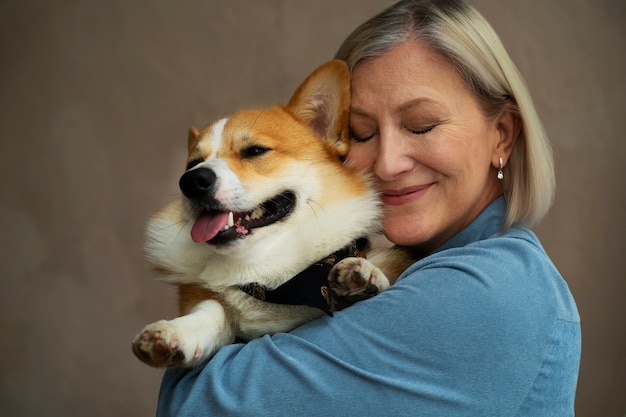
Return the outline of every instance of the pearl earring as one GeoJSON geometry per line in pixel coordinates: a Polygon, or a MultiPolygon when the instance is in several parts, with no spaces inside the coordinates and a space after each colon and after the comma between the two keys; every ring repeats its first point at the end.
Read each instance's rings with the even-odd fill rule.
{"type": "Polygon", "coordinates": [[[497,174],[497,178],[500,180],[502,180],[504,177],[502,169],[503,169],[503,159],[501,156],[499,159],[499,166],[500,164],[497,174]]]}

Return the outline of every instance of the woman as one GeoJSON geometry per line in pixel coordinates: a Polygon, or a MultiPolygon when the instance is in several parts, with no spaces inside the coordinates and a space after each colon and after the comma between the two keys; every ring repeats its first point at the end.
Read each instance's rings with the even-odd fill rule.
{"type": "Polygon", "coordinates": [[[169,370],[164,378],[159,404],[159,415],[301,415],[563,416],[572,415],[580,354],[580,320],[569,289],[529,228],[540,220],[550,207],[554,193],[554,178],[550,148],[523,82],[495,33],[478,12],[460,0],[403,0],[354,30],[336,54],[351,67],[353,88],[350,122],[353,137],[348,163],[372,171],[378,179],[386,209],[383,228],[388,239],[412,252],[418,259],[389,290],[327,318],[314,321],[291,332],[223,348],[206,366],[189,371],[169,370]]]}

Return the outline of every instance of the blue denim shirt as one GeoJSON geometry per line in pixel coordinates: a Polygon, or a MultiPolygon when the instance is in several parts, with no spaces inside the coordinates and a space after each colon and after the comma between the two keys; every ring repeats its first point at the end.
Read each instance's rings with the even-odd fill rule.
{"type": "Polygon", "coordinates": [[[487,207],[471,224],[433,253],[412,265],[392,287],[369,300],[357,304],[330,317],[323,317],[289,332],[223,347],[209,363],[191,370],[170,369],[163,377],[157,416],[339,416],[572,416],[581,349],[580,320],[574,301],[566,284],[532,232],[524,228],[512,228],[500,234],[506,207],[501,197],[487,207]]]}

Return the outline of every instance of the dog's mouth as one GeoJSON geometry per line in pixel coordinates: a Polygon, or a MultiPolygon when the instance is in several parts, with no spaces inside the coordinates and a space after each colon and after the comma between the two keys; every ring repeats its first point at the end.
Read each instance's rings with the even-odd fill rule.
{"type": "Polygon", "coordinates": [[[237,239],[243,238],[250,234],[253,229],[264,227],[275,223],[283,219],[291,213],[295,207],[296,198],[294,192],[286,191],[268,200],[259,206],[252,210],[244,212],[221,211],[217,210],[203,209],[196,219],[191,231],[191,236],[194,242],[205,242],[218,245],[229,243],[237,239]]]}

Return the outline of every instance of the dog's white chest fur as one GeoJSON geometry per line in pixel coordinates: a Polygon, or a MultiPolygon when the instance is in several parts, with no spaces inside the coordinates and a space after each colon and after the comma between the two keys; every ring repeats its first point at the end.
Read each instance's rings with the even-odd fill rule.
{"type": "MultiPolygon", "coordinates": [[[[238,338],[249,339],[263,334],[289,330],[322,314],[320,310],[300,305],[284,305],[260,301],[240,290],[239,286],[256,282],[268,288],[278,287],[312,264],[339,250],[351,241],[377,232],[380,224],[381,206],[376,192],[365,174],[354,171],[342,163],[349,145],[348,118],[350,98],[348,69],[343,62],[333,61],[319,68],[299,87],[288,104],[260,110],[244,110],[214,123],[201,131],[191,128],[189,135],[189,153],[187,170],[179,181],[183,197],[167,206],[149,221],[146,231],[146,253],[159,278],[179,286],[182,316],[170,321],[160,321],[147,326],[134,341],[133,350],[139,358],[154,366],[192,365],[209,357],[221,346],[238,338]]],[[[368,269],[374,284],[388,285],[386,278],[376,270],[368,269]]]]}

